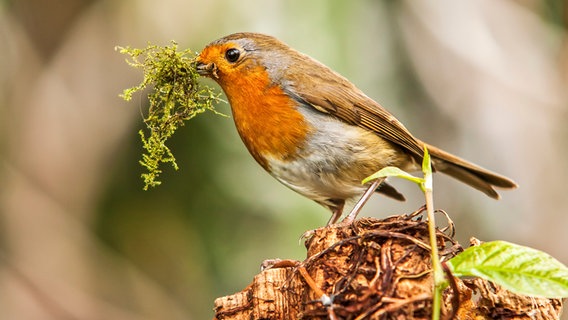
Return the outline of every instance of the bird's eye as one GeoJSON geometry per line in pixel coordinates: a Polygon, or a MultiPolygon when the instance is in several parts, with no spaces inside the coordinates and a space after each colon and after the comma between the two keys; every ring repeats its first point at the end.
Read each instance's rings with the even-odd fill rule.
{"type": "Polygon", "coordinates": [[[237,49],[233,48],[226,51],[225,56],[226,60],[232,63],[236,62],[239,59],[240,55],[240,51],[237,49]]]}

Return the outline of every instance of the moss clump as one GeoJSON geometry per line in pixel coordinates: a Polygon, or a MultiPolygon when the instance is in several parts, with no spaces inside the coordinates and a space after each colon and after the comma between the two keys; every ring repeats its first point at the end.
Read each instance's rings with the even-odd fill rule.
{"type": "Polygon", "coordinates": [[[167,140],[188,120],[199,114],[209,110],[219,114],[214,107],[215,103],[220,101],[220,93],[216,93],[211,87],[200,84],[198,80],[200,76],[197,72],[195,65],[197,54],[189,50],[178,51],[177,43],[172,41],[170,45],[163,47],[149,44],[146,48],[141,49],[126,47],[116,47],[116,51],[129,56],[126,61],[130,66],[143,70],[143,81],[138,85],[124,90],[120,96],[127,101],[131,100],[134,93],[149,88],[149,109],[143,120],[147,129],[139,131],[144,151],[140,164],[148,170],[141,175],[144,181],[144,190],[161,184],[158,178],[162,171],[159,166],[163,163],[169,163],[177,170],[178,166],[171,150],[166,144],[167,140]]]}

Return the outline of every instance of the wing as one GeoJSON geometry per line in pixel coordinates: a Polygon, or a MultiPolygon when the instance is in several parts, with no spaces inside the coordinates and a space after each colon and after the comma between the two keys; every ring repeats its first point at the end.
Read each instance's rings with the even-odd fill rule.
{"type": "Polygon", "coordinates": [[[337,117],[348,123],[373,131],[379,136],[400,146],[420,159],[423,155],[423,144],[413,137],[403,124],[379,104],[367,96],[345,78],[326,67],[318,63],[318,67],[311,72],[293,75],[295,84],[284,88],[286,92],[299,102],[309,105],[320,111],[337,117]]]}

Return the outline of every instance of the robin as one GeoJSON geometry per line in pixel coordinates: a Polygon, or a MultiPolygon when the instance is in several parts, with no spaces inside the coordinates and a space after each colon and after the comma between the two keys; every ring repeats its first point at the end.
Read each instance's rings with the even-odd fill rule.
{"type": "Polygon", "coordinates": [[[494,187],[509,189],[517,187],[516,183],[505,177],[480,167],[415,138],[394,116],[345,78],[314,59],[293,49],[274,37],[255,33],[235,33],[212,42],[204,48],[197,59],[197,70],[201,75],[211,77],[221,86],[229,101],[237,131],[251,155],[271,175],[286,186],[329,209],[333,213],[327,225],[334,224],[340,218],[346,201],[362,197],[349,216],[351,222],[368,197],[376,191],[392,198],[403,201],[405,197],[392,186],[380,180],[363,186],[361,180],[387,166],[394,166],[406,171],[420,171],[425,145],[431,154],[433,169],[451,176],[483,192],[491,198],[500,198],[494,187]]]}

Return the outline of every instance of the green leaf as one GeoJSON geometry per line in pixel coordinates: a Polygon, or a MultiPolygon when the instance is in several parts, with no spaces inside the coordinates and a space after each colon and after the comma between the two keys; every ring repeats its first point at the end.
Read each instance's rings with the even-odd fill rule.
{"type": "Polygon", "coordinates": [[[424,174],[432,174],[431,165],[431,158],[428,150],[426,146],[424,146],[424,153],[422,165],[422,170],[424,174]]]}
{"type": "Polygon", "coordinates": [[[430,155],[426,146],[424,146],[424,153],[422,165],[422,169],[424,176],[423,183],[420,184],[421,189],[424,191],[433,189],[433,180],[432,175],[431,160],[430,155]]]}
{"type": "Polygon", "coordinates": [[[476,276],[494,282],[515,293],[524,295],[549,298],[563,298],[568,297],[568,268],[554,258],[543,252],[530,248],[503,241],[494,241],[471,247],[449,260],[447,264],[454,275],[459,277],[466,276],[476,276]]]}
{"type": "Polygon", "coordinates": [[[421,178],[416,177],[396,167],[389,166],[382,169],[370,176],[364,179],[362,183],[364,184],[370,181],[381,178],[388,177],[396,177],[405,179],[413,182],[418,184],[422,184],[424,180],[421,178]]]}

